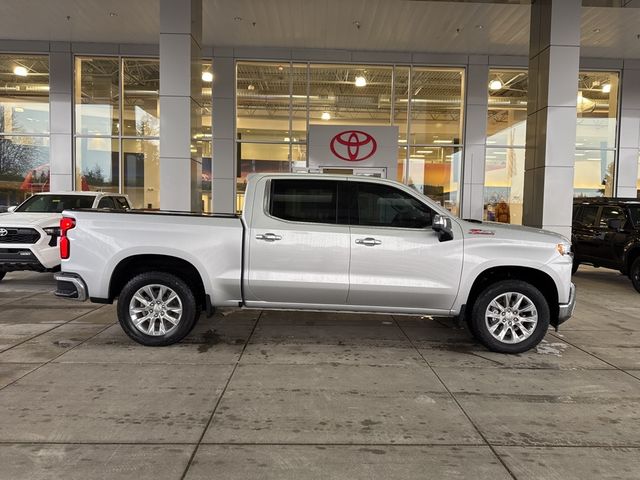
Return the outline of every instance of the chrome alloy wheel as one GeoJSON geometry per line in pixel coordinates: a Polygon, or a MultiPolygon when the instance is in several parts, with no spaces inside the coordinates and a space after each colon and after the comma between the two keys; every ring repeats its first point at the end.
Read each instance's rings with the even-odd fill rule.
{"type": "Polygon", "coordinates": [[[175,329],[181,320],[183,313],[183,308],[181,300],[174,290],[164,285],[156,284],[151,284],[140,288],[133,296],[129,304],[129,313],[131,321],[138,330],[147,335],[156,336],[166,335],[175,329]]]}
{"type": "Polygon", "coordinates": [[[492,336],[501,342],[511,344],[519,343],[525,340],[532,335],[538,322],[538,313],[534,303],[526,296],[521,293],[515,292],[507,292],[499,295],[490,302],[485,313],[485,321],[487,329],[492,336]]]}

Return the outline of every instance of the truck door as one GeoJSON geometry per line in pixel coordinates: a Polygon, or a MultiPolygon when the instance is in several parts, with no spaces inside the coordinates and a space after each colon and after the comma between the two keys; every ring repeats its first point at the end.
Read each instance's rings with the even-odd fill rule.
{"type": "Polygon", "coordinates": [[[582,205],[574,218],[572,229],[573,245],[574,250],[577,256],[580,261],[592,261],[597,258],[600,240],[598,235],[600,234],[595,223],[598,217],[599,206],[595,205],[582,205]]]}
{"type": "Polygon", "coordinates": [[[379,183],[350,180],[352,196],[350,204],[351,246],[350,286],[348,300],[349,305],[376,306],[448,311],[452,306],[458,291],[463,261],[463,239],[460,231],[451,241],[440,242],[437,234],[431,228],[434,213],[428,205],[417,197],[395,187],[379,183]]]}
{"type": "Polygon", "coordinates": [[[266,195],[254,196],[253,211],[247,236],[248,248],[246,271],[247,285],[245,296],[246,304],[253,307],[263,301],[273,304],[302,304],[345,305],[349,283],[348,272],[350,255],[349,226],[338,218],[338,202],[339,182],[331,179],[307,179],[275,178],[265,180],[266,195]]]}
{"type": "Polygon", "coordinates": [[[603,207],[602,210],[599,223],[604,235],[602,255],[603,260],[601,265],[613,268],[621,268],[623,260],[623,250],[632,228],[631,220],[628,218],[624,207],[603,207]],[[620,230],[609,227],[609,220],[618,220],[620,223],[620,230]]]}

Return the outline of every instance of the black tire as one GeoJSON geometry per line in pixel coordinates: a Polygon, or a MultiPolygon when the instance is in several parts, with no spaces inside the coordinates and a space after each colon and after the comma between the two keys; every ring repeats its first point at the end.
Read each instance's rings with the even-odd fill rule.
{"type": "Polygon", "coordinates": [[[634,260],[631,266],[629,273],[629,277],[635,289],[640,293],[640,256],[634,260]]]}
{"type": "Polygon", "coordinates": [[[6,274],[6,272],[0,272],[0,281],[2,281],[6,274]]]}
{"type": "MultiPolygon", "coordinates": [[[[518,280],[503,280],[488,286],[477,298],[473,306],[469,320],[469,327],[475,338],[491,351],[502,353],[509,353],[513,354],[525,352],[539,344],[548,330],[550,318],[550,309],[546,299],[539,290],[529,283],[518,280]],[[511,292],[521,294],[528,298],[533,304],[537,312],[537,322],[530,336],[517,343],[509,343],[494,337],[490,332],[485,318],[485,314],[491,302],[501,295],[511,292]]],[[[521,333],[524,331],[516,330],[521,333]]]]}
{"type": "Polygon", "coordinates": [[[572,275],[574,275],[577,271],[579,267],[580,263],[578,259],[574,256],[573,260],[572,269],[572,275]]]}
{"type": "MultiPolygon", "coordinates": [[[[180,341],[192,330],[198,318],[199,309],[192,291],[183,280],[171,274],[163,272],[151,272],[138,275],[131,279],[124,287],[119,295],[117,308],[118,318],[121,326],[127,335],[135,341],[146,346],[164,346],[173,344],[180,341]],[[145,333],[136,327],[130,313],[130,306],[133,296],[142,288],[153,285],[166,287],[174,291],[178,299],[171,302],[174,307],[180,306],[182,310],[181,314],[175,327],[160,319],[151,319],[141,322],[141,328],[144,330],[161,332],[160,323],[169,326],[164,334],[155,334],[145,333]]],[[[146,300],[150,298],[147,293],[142,299],[146,300]]],[[[160,288],[155,295],[160,296],[160,288]]],[[[139,313],[144,316],[144,311],[139,313]]],[[[166,293],[164,298],[168,299],[166,293]]]]}

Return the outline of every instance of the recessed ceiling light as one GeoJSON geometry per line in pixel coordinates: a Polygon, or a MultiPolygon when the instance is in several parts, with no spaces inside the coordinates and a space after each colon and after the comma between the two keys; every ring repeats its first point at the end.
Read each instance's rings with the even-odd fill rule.
{"type": "Polygon", "coordinates": [[[278,71],[282,72],[284,69],[285,68],[281,65],[280,65],[277,67],[278,71]]]}
{"type": "Polygon", "coordinates": [[[612,88],[610,83],[606,83],[602,85],[602,92],[605,93],[610,93],[612,88]]]}
{"type": "Polygon", "coordinates": [[[494,79],[489,82],[489,86],[488,84],[490,90],[495,91],[500,90],[503,86],[502,82],[498,79],[494,79]]]}
{"type": "Polygon", "coordinates": [[[253,84],[249,84],[247,87],[247,89],[251,91],[255,90],[255,86],[253,84]]]}
{"type": "Polygon", "coordinates": [[[212,82],[213,80],[213,75],[211,72],[205,71],[206,72],[202,72],[202,81],[207,82],[212,82]]]}
{"type": "Polygon", "coordinates": [[[355,77],[355,86],[358,87],[365,87],[367,84],[366,78],[364,76],[360,75],[359,75],[355,77]]]}
{"type": "Polygon", "coordinates": [[[321,119],[327,121],[331,119],[331,116],[329,112],[326,111],[321,114],[321,119]]]}
{"type": "Polygon", "coordinates": [[[13,73],[18,76],[24,77],[28,76],[28,71],[26,67],[22,66],[17,66],[13,68],[13,73]]]}

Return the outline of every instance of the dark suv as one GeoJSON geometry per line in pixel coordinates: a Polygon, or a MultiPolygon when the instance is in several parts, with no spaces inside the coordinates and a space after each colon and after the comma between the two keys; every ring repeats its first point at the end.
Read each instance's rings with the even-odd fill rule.
{"type": "Polygon", "coordinates": [[[574,253],[574,274],[580,263],[591,264],[597,267],[616,269],[629,276],[635,289],[640,292],[640,199],[606,198],[578,198],[574,200],[572,230],[572,241],[574,253]]]}

